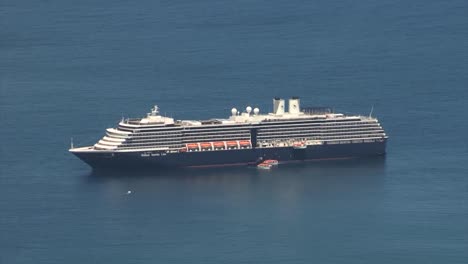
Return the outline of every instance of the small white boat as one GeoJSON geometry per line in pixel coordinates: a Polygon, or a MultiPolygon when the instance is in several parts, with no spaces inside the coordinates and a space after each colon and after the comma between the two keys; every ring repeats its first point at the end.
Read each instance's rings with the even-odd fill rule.
{"type": "Polygon", "coordinates": [[[278,160],[268,159],[270,160],[266,160],[262,162],[262,164],[266,164],[274,166],[277,166],[279,164],[278,160]]]}
{"type": "Polygon", "coordinates": [[[272,165],[264,163],[261,163],[257,165],[257,168],[262,169],[268,170],[271,169],[272,165]]]}

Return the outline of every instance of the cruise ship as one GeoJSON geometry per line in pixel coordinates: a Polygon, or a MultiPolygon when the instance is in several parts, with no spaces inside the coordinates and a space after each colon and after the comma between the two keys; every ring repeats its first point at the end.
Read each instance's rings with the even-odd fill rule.
{"type": "Polygon", "coordinates": [[[378,120],[372,116],[350,115],[335,113],[330,108],[320,107],[301,108],[299,97],[293,97],[287,101],[280,98],[273,98],[273,109],[271,113],[261,114],[260,109],[248,106],[242,112],[233,107],[228,118],[215,118],[207,120],[175,120],[161,115],[158,107],[154,106],[145,117],[122,119],[116,128],[107,128],[105,136],[92,146],[78,147],[71,146],[69,151],[94,168],[152,168],[197,167],[238,166],[255,165],[267,159],[277,160],[282,163],[326,159],[342,159],[385,154],[387,136],[378,120]]]}

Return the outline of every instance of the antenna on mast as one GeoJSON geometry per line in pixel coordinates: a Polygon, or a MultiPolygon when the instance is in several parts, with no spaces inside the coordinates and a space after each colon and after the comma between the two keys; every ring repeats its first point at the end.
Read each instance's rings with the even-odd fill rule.
{"type": "Polygon", "coordinates": [[[374,107],[374,105],[372,105],[371,110],[369,114],[369,118],[373,117],[372,116],[373,111],[374,107]]]}

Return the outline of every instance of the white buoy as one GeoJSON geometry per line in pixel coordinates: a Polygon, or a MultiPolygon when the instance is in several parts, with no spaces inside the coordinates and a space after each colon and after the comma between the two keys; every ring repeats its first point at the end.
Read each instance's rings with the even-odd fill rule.
{"type": "Polygon", "coordinates": [[[128,192],[127,190],[127,193],[128,195],[132,193],[133,192],[129,190],[128,192]]]}

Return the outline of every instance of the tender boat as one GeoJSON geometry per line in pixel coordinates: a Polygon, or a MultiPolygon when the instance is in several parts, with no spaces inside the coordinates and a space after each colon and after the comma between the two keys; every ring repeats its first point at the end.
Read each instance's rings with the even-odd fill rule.
{"type": "Polygon", "coordinates": [[[269,159],[264,161],[263,160],[262,164],[266,164],[270,165],[275,166],[279,164],[278,160],[269,159]]]}
{"type": "Polygon", "coordinates": [[[257,165],[257,168],[261,169],[265,169],[267,170],[272,168],[272,165],[264,163],[261,163],[257,165]]]}

